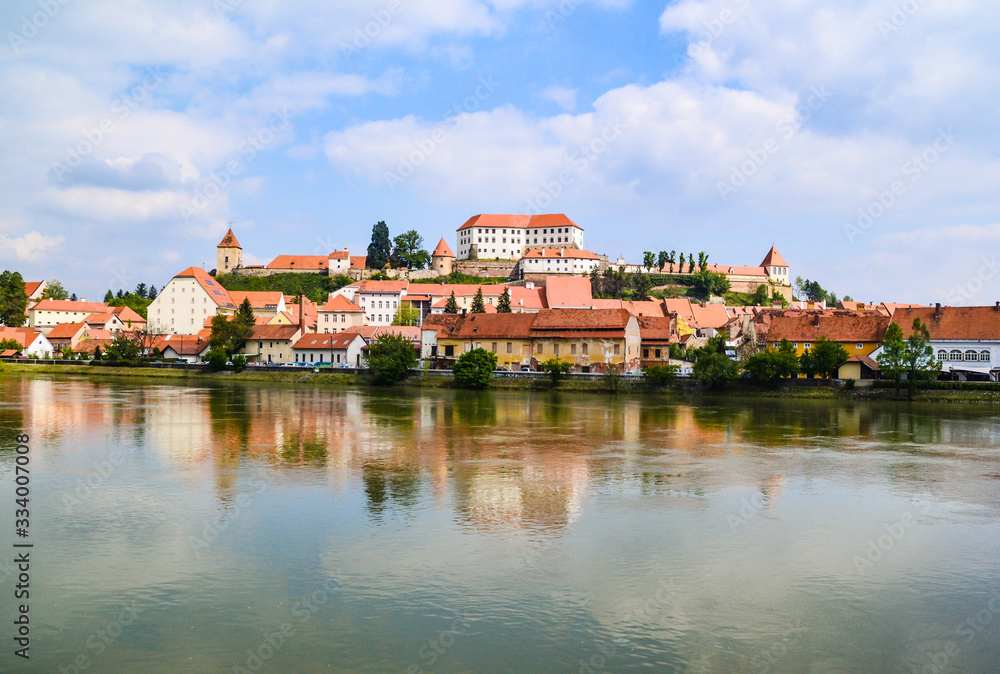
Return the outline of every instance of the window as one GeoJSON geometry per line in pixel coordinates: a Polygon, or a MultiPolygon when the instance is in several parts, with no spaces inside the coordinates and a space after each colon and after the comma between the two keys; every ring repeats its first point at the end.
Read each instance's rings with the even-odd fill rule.
{"type": "Polygon", "coordinates": [[[584,342],[582,345],[582,354],[587,356],[589,352],[589,348],[588,343],[584,342]]]}
{"type": "Polygon", "coordinates": [[[615,344],[614,347],[614,355],[620,355],[620,346],[619,344],[615,344]]]}
{"type": "Polygon", "coordinates": [[[989,350],[984,350],[980,352],[980,361],[985,362],[991,362],[991,354],[989,350]]]}
{"type": "Polygon", "coordinates": [[[958,350],[951,350],[949,360],[954,361],[960,361],[963,359],[962,352],[958,350]]]}
{"type": "Polygon", "coordinates": [[[948,352],[942,349],[937,351],[937,357],[938,361],[946,361],[948,358],[948,352]]]}
{"type": "Polygon", "coordinates": [[[862,350],[864,347],[863,343],[856,343],[856,349],[858,350],[862,350]]]}
{"type": "Polygon", "coordinates": [[[511,342],[507,342],[506,345],[506,351],[508,354],[512,353],[512,344],[511,342]]]}
{"type": "Polygon", "coordinates": [[[978,361],[978,353],[973,350],[966,351],[964,361],[978,361]]]}
{"type": "Polygon", "coordinates": [[[560,345],[557,344],[553,345],[553,352],[554,356],[558,357],[559,353],[559,346],[560,345]]]}
{"type": "Polygon", "coordinates": [[[655,358],[659,359],[662,358],[662,353],[661,349],[655,349],[655,358]]]}
{"type": "Polygon", "coordinates": [[[543,346],[542,344],[538,344],[537,347],[537,352],[538,354],[542,354],[544,350],[543,346]]]}
{"type": "Polygon", "coordinates": [[[804,349],[809,350],[807,349],[811,349],[811,343],[804,343],[804,349]]]}
{"type": "Polygon", "coordinates": [[[642,352],[643,355],[641,356],[644,358],[648,358],[649,356],[649,350],[648,348],[644,348],[642,352]]]}
{"type": "Polygon", "coordinates": [[[497,347],[497,343],[493,341],[491,351],[494,353],[498,353],[497,347]]]}
{"type": "Polygon", "coordinates": [[[574,343],[570,345],[571,351],[570,350],[571,355],[575,355],[577,352],[577,345],[574,343]]]}
{"type": "Polygon", "coordinates": [[[445,345],[445,356],[448,357],[453,357],[454,355],[454,346],[452,345],[445,345]]]}

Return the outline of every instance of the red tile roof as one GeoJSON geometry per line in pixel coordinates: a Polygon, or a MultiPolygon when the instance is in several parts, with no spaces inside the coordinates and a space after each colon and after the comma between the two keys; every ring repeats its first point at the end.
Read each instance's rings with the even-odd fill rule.
{"type": "Polygon", "coordinates": [[[935,307],[901,308],[896,309],[891,320],[899,325],[905,337],[910,336],[914,319],[918,318],[927,325],[932,340],[957,340],[1000,341],[1000,310],[995,306],[961,307],[942,306],[939,313],[935,307]]]}
{"type": "MultiPolygon", "coordinates": [[[[332,295],[324,305],[318,308],[318,311],[327,312],[363,312],[364,309],[347,298],[342,295],[332,295]]],[[[308,315],[308,307],[307,312],[308,315]]]]}
{"type": "Polygon", "coordinates": [[[43,337],[42,333],[34,328],[26,327],[16,328],[4,327],[0,327],[0,341],[7,339],[11,339],[21,344],[25,349],[29,347],[38,339],[43,337]]]}
{"type": "Polygon", "coordinates": [[[251,307],[255,310],[269,310],[276,311],[283,298],[281,291],[230,291],[229,293],[233,301],[237,306],[241,305],[244,299],[250,299],[251,307]]]}
{"type": "Polygon", "coordinates": [[[665,308],[662,301],[624,301],[622,306],[633,315],[639,317],[647,316],[648,317],[663,317],[665,314],[665,308]]]}
{"type": "Polygon", "coordinates": [[[349,250],[341,250],[339,251],[335,251],[330,253],[328,257],[334,259],[346,259],[344,260],[350,259],[349,250]]]}
{"type": "Polygon", "coordinates": [[[763,267],[773,266],[788,267],[788,264],[773,245],[762,262],[760,266],[763,267]]]}
{"type": "Polygon", "coordinates": [[[351,269],[365,269],[367,257],[365,256],[350,256],[351,265],[351,269]]]}
{"type": "Polygon", "coordinates": [[[845,310],[784,310],[764,309],[753,318],[758,342],[780,342],[783,338],[793,342],[813,342],[823,336],[832,341],[844,343],[876,343],[881,341],[891,319],[878,312],[853,312],[845,310]]]}
{"type": "Polygon", "coordinates": [[[563,227],[575,227],[582,230],[580,226],[563,214],[547,214],[531,216],[525,215],[499,214],[480,214],[472,217],[458,229],[462,230],[474,227],[506,228],[563,227]]]}
{"type": "Polygon", "coordinates": [[[455,326],[450,330],[452,338],[473,340],[480,339],[530,339],[532,325],[539,314],[519,313],[517,314],[472,314],[465,316],[459,316],[455,326]]]}
{"type": "Polygon", "coordinates": [[[57,324],[48,334],[47,337],[50,342],[54,340],[71,340],[79,333],[83,331],[86,327],[86,323],[82,321],[81,322],[57,324]]]}
{"type": "Polygon", "coordinates": [[[333,334],[318,334],[314,333],[303,336],[293,345],[293,349],[319,349],[323,350],[340,349],[347,349],[354,341],[360,337],[359,333],[347,332],[333,334]]]}
{"type": "Polygon", "coordinates": [[[707,270],[725,275],[751,276],[762,277],[767,277],[767,271],[762,267],[757,267],[730,265],[708,264],[707,270]]]}
{"type": "Polygon", "coordinates": [[[279,255],[265,266],[269,269],[282,269],[319,271],[328,269],[329,261],[329,256],[321,255],[279,255]]]}
{"type": "Polygon", "coordinates": [[[30,298],[38,289],[44,281],[38,282],[25,282],[25,289],[26,295],[30,298]]]}
{"type": "Polygon", "coordinates": [[[242,249],[233,232],[231,228],[230,228],[227,233],[217,247],[224,247],[237,248],[242,249]]]}
{"type": "Polygon", "coordinates": [[[644,316],[637,318],[639,325],[641,338],[642,342],[665,342],[669,343],[675,335],[672,329],[672,321],[669,317],[644,316]]]}
{"type": "Polygon", "coordinates": [[[73,348],[74,353],[87,354],[92,355],[98,346],[104,351],[115,340],[111,338],[94,338],[92,339],[86,339],[79,341],[74,349],[73,348]]]}
{"type": "Polygon", "coordinates": [[[446,242],[444,238],[442,238],[431,256],[442,257],[449,257],[454,258],[455,256],[446,242]]]}
{"type": "Polygon", "coordinates": [[[632,316],[626,309],[554,309],[536,314],[536,319],[532,326],[534,331],[555,330],[624,330],[632,316]]]}
{"type": "Polygon", "coordinates": [[[212,300],[219,306],[230,308],[235,308],[236,306],[227,290],[216,282],[204,269],[192,266],[177,274],[174,278],[194,278],[207,293],[212,300]]]}
{"type": "Polygon", "coordinates": [[[523,255],[523,259],[586,259],[595,260],[599,259],[597,255],[590,251],[578,249],[556,248],[533,248],[523,255]]]}
{"type": "Polygon", "coordinates": [[[865,365],[872,370],[879,371],[880,369],[878,362],[869,356],[865,355],[853,355],[845,362],[859,362],[865,365]]]}
{"type": "Polygon", "coordinates": [[[376,292],[385,293],[399,293],[407,290],[409,282],[405,280],[373,281],[372,280],[361,280],[350,285],[358,288],[359,292],[368,293],[376,292]]]}
{"type": "Polygon", "coordinates": [[[81,312],[85,312],[89,314],[98,313],[106,313],[110,311],[111,307],[104,303],[92,302],[74,302],[66,300],[55,300],[48,299],[40,301],[31,307],[31,310],[46,311],[81,312]]]}
{"type": "Polygon", "coordinates": [[[454,334],[465,318],[459,314],[433,314],[426,317],[421,327],[422,330],[436,330],[438,339],[450,337],[454,334]]]}
{"type": "Polygon", "coordinates": [[[290,340],[295,339],[299,331],[298,325],[255,325],[250,340],[290,340]]]}
{"type": "Polygon", "coordinates": [[[545,283],[547,301],[549,309],[564,308],[589,308],[593,302],[592,290],[589,278],[578,276],[548,276],[545,283]]]}
{"type": "Polygon", "coordinates": [[[202,332],[196,335],[165,335],[157,337],[152,344],[152,348],[159,348],[161,352],[165,352],[168,347],[180,356],[197,355],[207,351],[209,347],[209,335],[206,330],[202,332]]]}

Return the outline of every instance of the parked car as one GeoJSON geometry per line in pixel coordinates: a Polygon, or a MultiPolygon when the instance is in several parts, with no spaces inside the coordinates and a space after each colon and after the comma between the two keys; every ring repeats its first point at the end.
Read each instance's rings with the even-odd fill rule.
{"type": "Polygon", "coordinates": [[[528,372],[532,371],[530,367],[531,366],[523,365],[521,367],[521,371],[524,372],[528,372]]]}

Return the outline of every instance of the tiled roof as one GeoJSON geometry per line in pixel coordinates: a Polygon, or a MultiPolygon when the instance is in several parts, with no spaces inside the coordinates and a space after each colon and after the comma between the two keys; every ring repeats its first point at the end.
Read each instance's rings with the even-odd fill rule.
{"type": "Polygon", "coordinates": [[[530,337],[532,324],[540,314],[520,313],[516,314],[471,314],[467,316],[458,316],[459,320],[450,335],[459,339],[526,339],[530,337]]]}
{"type": "Polygon", "coordinates": [[[464,317],[459,314],[433,314],[426,317],[421,327],[422,330],[428,330],[432,329],[436,330],[438,339],[447,338],[453,336],[463,321],[464,317]]]}
{"type": "Polygon", "coordinates": [[[279,255],[265,266],[269,269],[289,269],[298,270],[302,269],[318,271],[328,269],[329,261],[329,256],[321,255],[279,255]]]}
{"type": "Polygon", "coordinates": [[[56,325],[49,333],[47,337],[50,341],[55,340],[68,340],[73,338],[86,327],[86,323],[82,321],[74,323],[64,323],[56,325]]]}
{"type": "Polygon", "coordinates": [[[829,340],[844,343],[881,342],[890,319],[879,312],[853,312],[845,310],[765,310],[758,313],[754,320],[758,342],[778,342],[784,339],[794,342],[812,342],[824,336],[829,340]]]}
{"type": "Polygon", "coordinates": [[[365,340],[369,342],[383,334],[402,334],[412,341],[418,343],[421,338],[420,332],[422,328],[414,326],[353,326],[339,334],[360,334],[365,340]]]}
{"type": "Polygon", "coordinates": [[[525,215],[499,214],[481,214],[472,217],[458,229],[459,231],[474,227],[506,228],[563,227],[575,227],[582,230],[580,226],[563,214],[547,214],[531,216],[525,215]]]}
{"type": "Polygon", "coordinates": [[[104,351],[115,340],[111,338],[93,338],[91,339],[84,339],[78,342],[75,348],[73,349],[74,353],[87,354],[92,355],[98,346],[104,351]]]}
{"type": "Polygon", "coordinates": [[[700,304],[692,304],[691,309],[693,316],[693,320],[689,322],[692,328],[699,329],[710,328],[719,329],[726,325],[731,319],[724,305],[716,304],[707,304],[705,307],[700,304]]]}
{"type": "Polygon", "coordinates": [[[872,370],[879,371],[880,369],[878,362],[874,359],[867,355],[853,355],[845,362],[860,362],[872,370]]]}
{"type": "Polygon", "coordinates": [[[0,341],[7,339],[11,339],[18,342],[25,348],[30,347],[35,341],[43,336],[41,332],[33,328],[27,327],[16,328],[4,327],[0,327],[0,341]]]}
{"type": "Polygon", "coordinates": [[[773,245],[762,262],[760,266],[763,267],[773,266],[788,267],[788,264],[773,245]]]}
{"type": "Polygon", "coordinates": [[[38,289],[44,281],[38,282],[25,282],[25,289],[26,295],[30,298],[38,289]]]}
{"type": "Polygon", "coordinates": [[[254,310],[276,310],[283,298],[281,291],[230,291],[230,295],[233,301],[237,306],[241,305],[244,299],[249,299],[251,306],[254,310]]]}
{"type": "Polygon", "coordinates": [[[376,292],[387,293],[398,293],[408,290],[409,282],[405,280],[393,280],[383,281],[363,280],[350,284],[358,288],[359,292],[366,293],[372,293],[376,292]]]}
{"type": "Polygon", "coordinates": [[[357,333],[350,332],[344,332],[333,334],[318,334],[314,333],[305,335],[301,338],[293,345],[293,349],[321,349],[325,350],[338,349],[345,349],[349,347],[352,342],[360,337],[357,333]]]}
{"type": "Polygon", "coordinates": [[[237,248],[242,249],[233,232],[231,228],[230,228],[217,247],[224,247],[237,248]]]}
{"type": "Polygon", "coordinates": [[[626,309],[554,309],[536,314],[536,319],[532,327],[534,331],[557,330],[623,330],[632,316],[626,309]]]}
{"type": "Polygon", "coordinates": [[[201,354],[209,348],[209,332],[203,331],[197,335],[165,335],[157,337],[152,344],[152,348],[159,348],[162,353],[168,348],[172,349],[176,353],[181,356],[201,354]]]}
{"type": "Polygon", "coordinates": [[[175,278],[194,278],[216,304],[223,307],[232,308],[236,306],[227,290],[216,282],[204,269],[192,266],[177,274],[175,278]]]}
{"type": "Polygon", "coordinates": [[[92,302],[76,302],[65,300],[55,300],[48,299],[40,301],[31,307],[31,310],[46,311],[81,312],[85,312],[89,314],[98,313],[106,313],[110,311],[111,307],[104,303],[92,302]]]}
{"type": "Polygon", "coordinates": [[[939,311],[934,307],[909,308],[905,309],[899,308],[893,313],[892,322],[897,323],[903,331],[904,337],[910,336],[914,319],[918,318],[927,325],[932,340],[959,340],[1000,341],[1000,308],[995,306],[959,307],[942,306],[939,311]]]}
{"type": "Polygon", "coordinates": [[[549,309],[562,308],[589,308],[592,304],[593,300],[591,284],[589,278],[578,276],[548,276],[545,283],[547,301],[549,309]]]}
{"type": "MultiPolygon", "coordinates": [[[[327,312],[362,312],[365,310],[342,295],[333,295],[328,300],[326,304],[318,308],[318,311],[327,312]]],[[[308,307],[307,312],[308,315],[308,307]]]]}
{"type": "Polygon", "coordinates": [[[255,325],[250,340],[289,340],[294,339],[299,330],[298,325],[255,325]]]}
{"type": "Polygon", "coordinates": [[[671,328],[672,322],[669,317],[642,316],[637,319],[639,324],[641,339],[644,342],[669,342],[674,335],[671,328]]]}
{"type": "Polygon", "coordinates": [[[367,257],[365,256],[350,256],[351,265],[350,266],[351,269],[365,269],[367,257]]]}
{"type": "Polygon", "coordinates": [[[726,275],[750,276],[763,277],[767,277],[767,271],[763,266],[757,267],[730,265],[709,264],[706,268],[710,271],[726,275]]]}
{"type": "Polygon", "coordinates": [[[147,321],[139,314],[129,307],[125,306],[120,307],[114,307],[110,313],[117,315],[120,320],[127,325],[130,320],[133,323],[140,323],[145,324],[147,321]]]}
{"type": "Polygon", "coordinates": [[[432,256],[441,257],[449,257],[454,258],[455,256],[446,242],[444,238],[442,238],[432,254],[432,256]]]}
{"type": "Polygon", "coordinates": [[[665,315],[664,311],[665,307],[662,301],[625,301],[622,306],[633,315],[639,317],[647,316],[648,317],[662,317],[665,315]]]}
{"type": "Polygon", "coordinates": [[[597,255],[590,251],[578,249],[558,248],[533,248],[523,255],[522,259],[582,259],[595,260],[599,259],[597,255]]]}
{"type": "Polygon", "coordinates": [[[350,260],[349,250],[342,250],[340,251],[334,251],[329,254],[329,258],[334,259],[339,259],[350,260]]]}

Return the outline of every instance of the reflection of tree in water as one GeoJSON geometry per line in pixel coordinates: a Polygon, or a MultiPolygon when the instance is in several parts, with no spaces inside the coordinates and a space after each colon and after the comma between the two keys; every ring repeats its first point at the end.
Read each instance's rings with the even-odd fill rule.
{"type": "Polygon", "coordinates": [[[372,389],[370,395],[362,397],[364,408],[374,425],[403,428],[413,428],[417,408],[415,398],[397,392],[372,389]]]}
{"type": "Polygon", "coordinates": [[[247,392],[245,387],[237,385],[229,386],[211,386],[207,392],[208,409],[211,422],[211,431],[220,446],[228,445],[227,449],[245,449],[249,442],[252,420],[252,411],[247,399],[247,392]]]}
{"type": "Polygon", "coordinates": [[[451,413],[454,425],[469,428],[477,426],[495,426],[497,419],[497,401],[489,391],[462,391],[456,395],[451,405],[451,413]]]}
{"type": "Polygon", "coordinates": [[[283,463],[287,464],[302,465],[306,464],[315,465],[325,465],[327,458],[327,446],[326,442],[317,437],[311,440],[305,439],[297,435],[289,435],[285,440],[282,446],[281,457],[283,463]]]}
{"type": "Polygon", "coordinates": [[[405,512],[411,511],[418,504],[420,489],[420,472],[416,467],[381,463],[365,463],[362,467],[362,478],[369,514],[379,520],[387,508],[396,508],[405,512]]]}

